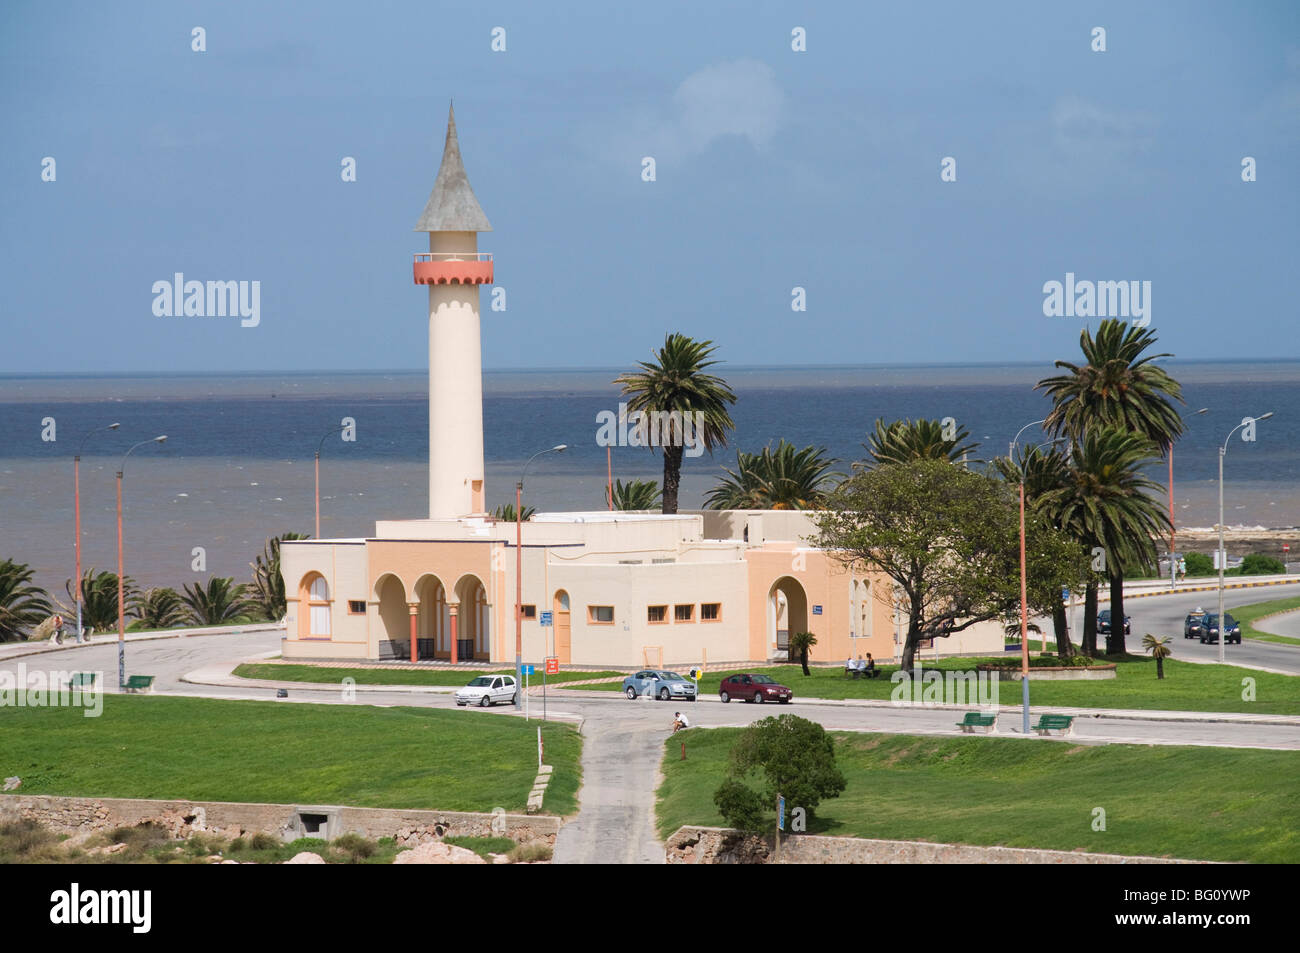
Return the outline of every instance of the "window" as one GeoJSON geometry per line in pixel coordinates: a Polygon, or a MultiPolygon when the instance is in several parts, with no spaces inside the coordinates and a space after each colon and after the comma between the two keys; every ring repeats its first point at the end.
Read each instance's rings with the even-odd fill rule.
{"type": "Polygon", "coordinates": [[[613,624],[614,620],[613,606],[588,605],[588,619],[590,623],[597,624],[613,624]]]}
{"type": "Polygon", "coordinates": [[[521,605],[521,614],[523,619],[528,620],[536,619],[537,614],[536,605],[521,605]]]}
{"type": "Polygon", "coordinates": [[[694,604],[674,605],[674,622],[694,622],[694,604]]]}
{"type": "Polygon", "coordinates": [[[366,610],[366,602],[363,600],[348,600],[348,610],[350,614],[365,614],[366,610]]]}
{"type": "Polygon", "coordinates": [[[720,603],[703,603],[700,607],[700,617],[702,622],[713,622],[720,621],[721,617],[721,612],[720,603]]]}
{"type": "Polygon", "coordinates": [[[665,623],[667,620],[667,605],[654,605],[647,607],[647,621],[652,624],[665,623]]]}
{"type": "Polygon", "coordinates": [[[312,581],[309,592],[309,612],[310,616],[309,631],[310,636],[323,636],[328,637],[330,633],[330,613],[328,585],[323,576],[317,575],[312,581]]]}

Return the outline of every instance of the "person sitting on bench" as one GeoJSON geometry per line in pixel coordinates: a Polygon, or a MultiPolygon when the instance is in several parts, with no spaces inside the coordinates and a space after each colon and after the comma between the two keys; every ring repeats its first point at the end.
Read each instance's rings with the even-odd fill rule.
{"type": "Polygon", "coordinates": [[[876,666],[871,653],[868,653],[865,663],[860,662],[861,670],[863,676],[869,678],[879,677],[880,673],[876,666]]]}

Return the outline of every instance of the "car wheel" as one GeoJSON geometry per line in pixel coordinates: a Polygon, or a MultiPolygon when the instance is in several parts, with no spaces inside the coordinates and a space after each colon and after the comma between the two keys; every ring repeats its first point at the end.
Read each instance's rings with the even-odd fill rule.
{"type": "Polygon", "coordinates": [[[517,691],[511,698],[509,704],[513,705],[517,705],[517,691]]]}
{"type": "Polygon", "coordinates": [[[784,705],[789,703],[789,699],[780,699],[779,703],[784,705]]]}
{"type": "Polygon", "coordinates": [[[456,703],[457,707],[464,707],[466,703],[465,702],[457,701],[456,703]]]}
{"type": "Polygon", "coordinates": [[[491,700],[490,695],[486,694],[480,698],[479,705],[481,707],[489,707],[491,704],[491,700]]]}
{"type": "Polygon", "coordinates": [[[671,696],[670,690],[665,687],[661,689],[658,696],[661,701],[666,701],[670,700],[671,696]]]}
{"type": "Polygon", "coordinates": [[[729,703],[731,699],[729,693],[725,691],[720,691],[720,699],[722,703],[729,703]]]}
{"type": "Polygon", "coordinates": [[[629,686],[626,690],[626,695],[630,700],[634,700],[637,698],[637,694],[636,690],[634,686],[629,686]]]}
{"type": "Polygon", "coordinates": [[[762,692],[756,691],[754,694],[754,702],[757,704],[761,704],[764,702],[764,698],[762,692]]]}

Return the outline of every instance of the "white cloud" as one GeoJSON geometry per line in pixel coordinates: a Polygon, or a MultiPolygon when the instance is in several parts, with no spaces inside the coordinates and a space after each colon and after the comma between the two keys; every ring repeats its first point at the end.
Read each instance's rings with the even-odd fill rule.
{"type": "Polygon", "coordinates": [[[1073,96],[1059,99],[1053,108],[1051,118],[1057,146],[1074,154],[1095,158],[1115,158],[1148,149],[1154,139],[1154,122],[1147,116],[1140,113],[1109,110],[1081,98],[1073,96]]]}

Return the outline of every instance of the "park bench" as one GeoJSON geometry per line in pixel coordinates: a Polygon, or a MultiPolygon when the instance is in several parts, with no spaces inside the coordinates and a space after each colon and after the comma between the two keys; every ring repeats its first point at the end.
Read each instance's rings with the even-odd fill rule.
{"type": "Polygon", "coordinates": [[[69,684],[69,689],[86,691],[94,689],[97,673],[88,673],[82,672],[72,674],[69,684]]]}
{"type": "Polygon", "coordinates": [[[149,692],[153,683],[156,676],[148,675],[133,675],[128,677],[125,687],[125,691],[129,693],[134,692],[149,692]]]}
{"type": "Polygon", "coordinates": [[[1038,723],[1031,728],[1042,735],[1046,735],[1053,731],[1059,731],[1063,734],[1068,734],[1072,732],[1074,716],[1049,714],[1044,714],[1039,717],[1038,723]]]}
{"type": "Polygon", "coordinates": [[[963,732],[970,733],[976,728],[983,728],[988,732],[996,729],[997,714],[982,714],[978,712],[967,712],[964,717],[957,725],[963,732]]]}

